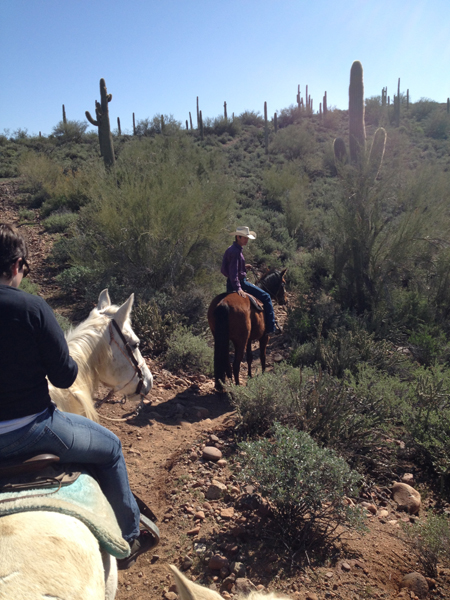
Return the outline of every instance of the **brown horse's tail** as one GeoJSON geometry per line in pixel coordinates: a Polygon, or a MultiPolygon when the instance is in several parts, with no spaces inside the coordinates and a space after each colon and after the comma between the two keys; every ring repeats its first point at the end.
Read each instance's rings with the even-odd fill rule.
{"type": "Polygon", "coordinates": [[[228,368],[229,360],[229,305],[220,303],[214,310],[214,316],[215,324],[214,337],[215,341],[214,346],[214,367],[215,385],[217,390],[221,390],[223,387],[220,381],[224,382],[228,368]]]}

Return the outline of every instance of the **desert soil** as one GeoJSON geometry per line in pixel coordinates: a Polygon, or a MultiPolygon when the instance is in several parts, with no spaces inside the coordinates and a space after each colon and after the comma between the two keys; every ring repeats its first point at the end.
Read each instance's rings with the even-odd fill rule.
{"type": "MultiPolygon", "coordinates": [[[[373,505],[367,512],[368,533],[362,537],[356,533],[346,535],[339,555],[331,551],[328,560],[319,564],[303,556],[301,568],[295,566],[295,560],[284,547],[283,540],[271,534],[270,517],[252,489],[244,488],[235,481],[232,468],[236,456],[235,439],[236,416],[226,396],[214,394],[212,380],[205,376],[186,373],[169,373],[160,363],[146,358],[154,377],[154,387],[138,415],[128,404],[103,404],[99,407],[100,423],[115,432],[122,441],[132,489],[148,504],[157,516],[162,540],[155,550],[140,557],[134,567],[119,573],[118,600],[177,600],[176,592],[167,566],[174,563],[192,579],[214,588],[226,598],[232,598],[240,586],[252,586],[264,591],[276,591],[297,600],[333,598],[348,600],[372,598],[416,598],[411,592],[399,589],[403,575],[420,569],[399,535],[401,522],[410,522],[410,516],[396,510],[396,503],[386,494],[358,499],[373,505]],[[222,454],[222,460],[215,462],[202,459],[204,445],[216,447],[222,454]],[[206,499],[213,479],[224,489],[220,498],[206,499]]],[[[45,261],[53,242],[53,236],[45,233],[36,212],[34,218],[20,225],[30,244],[32,272],[31,279],[40,286],[40,293],[56,311],[73,318],[76,312],[59,294],[52,270],[45,261]]],[[[2,180],[0,184],[0,220],[19,225],[20,193],[16,180],[2,180]]],[[[442,568],[436,581],[429,580],[429,597],[450,598],[450,572],[442,568]]],[[[268,353],[269,365],[284,356],[289,349],[282,335],[271,340],[268,353]]],[[[286,315],[285,310],[277,306],[278,318],[282,323],[286,315]]],[[[432,502],[432,495],[427,495],[423,508],[432,502]]],[[[98,398],[103,398],[108,390],[99,390],[98,398]]],[[[421,482],[413,483],[420,491],[421,482]]]]}

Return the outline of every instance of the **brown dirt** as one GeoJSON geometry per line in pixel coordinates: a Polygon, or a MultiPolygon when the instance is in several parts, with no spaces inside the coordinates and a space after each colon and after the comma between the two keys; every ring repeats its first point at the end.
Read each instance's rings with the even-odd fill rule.
{"type": "MultiPolygon", "coordinates": [[[[403,575],[419,569],[405,544],[399,539],[400,523],[410,519],[396,510],[394,502],[388,498],[383,501],[379,496],[365,499],[376,504],[377,514],[366,517],[369,531],[364,537],[354,533],[346,536],[339,555],[330,551],[328,561],[317,564],[302,556],[302,568],[291,568],[295,561],[284,548],[282,539],[271,536],[270,519],[252,500],[252,490],[243,489],[235,482],[232,470],[235,444],[235,415],[226,398],[213,393],[213,381],[203,376],[170,373],[155,361],[147,360],[156,382],[142,411],[136,416],[128,405],[104,404],[99,408],[102,424],[116,433],[122,441],[132,489],[156,512],[162,541],[155,551],[142,556],[132,568],[119,574],[118,600],[176,599],[167,564],[188,565],[187,575],[198,582],[212,585],[228,599],[235,591],[226,566],[234,561],[245,563],[247,579],[264,590],[275,590],[298,600],[309,598],[335,598],[342,599],[415,597],[398,588],[403,575]],[[226,461],[221,465],[201,459],[204,444],[214,445],[221,450],[226,461]],[[228,486],[224,496],[218,500],[204,500],[212,478],[228,486]],[[202,552],[222,555],[226,559],[224,572],[210,570],[202,552]],[[380,517],[382,508],[389,513],[380,517]],[[113,419],[128,419],[123,421],[109,421],[113,419]]],[[[36,210],[34,221],[20,225],[30,243],[32,272],[31,279],[39,284],[41,293],[57,311],[68,311],[58,298],[58,288],[54,281],[54,274],[44,260],[53,244],[52,236],[43,232],[36,210]]],[[[18,225],[18,185],[16,180],[2,180],[0,184],[0,220],[18,225]]],[[[430,582],[432,598],[450,598],[450,572],[442,568],[438,581],[430,582]]],[[[281,335],[272,341],[269,351],[269,363],[288,350],[281,335]]],[[[282,322],[286,313],[277,308],[279,318],[282,322]]]]}

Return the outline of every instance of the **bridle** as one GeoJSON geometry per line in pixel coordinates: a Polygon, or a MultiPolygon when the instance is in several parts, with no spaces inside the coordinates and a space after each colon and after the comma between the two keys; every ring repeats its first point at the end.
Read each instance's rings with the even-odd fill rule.
{"type": "Polygon", "coordinates": [[[110,336],[110,347],[114,342],[118,348],[127,359],[133,367],[135,372],[129,381],[125,385],[118,389],[113,389],[114,393],[125,389],[137,374],[138,380],[138,384],[135,393],[136,395],[140,395],[144,384],[144,379],[141,367],[143,366],[144,360],[139,364],[134,355],[131,347],[124,336],[120,328],[115,320],[111,319],[109,324],[110,336]],[[113,326],[116,331],[123,344],[126,351],[126,355],[125,353],[114,337],[113,326]]]}
{"type": "Polygon", "coordinates": [[[274,271],[268,275],[275,275],[279,280],[279,284],[275,293],[272,288],[271,290],[264,282],[267,276],[262,278],[255,284],[259,287],[264,291],[268,293],[271,297],[278,300],[278,295],[281,289],[285,287],[281,274],[278,270],[274,270],[274,271]]]}

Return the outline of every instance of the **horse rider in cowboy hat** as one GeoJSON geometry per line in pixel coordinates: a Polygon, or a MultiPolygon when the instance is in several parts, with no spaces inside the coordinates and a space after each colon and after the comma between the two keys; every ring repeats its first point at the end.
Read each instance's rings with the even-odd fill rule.
{"type": "Polygon", "coordinates": [[[264,310],[265,324],[265,334],[279,333],[281,331],[276,321],[273,307],[270,295],[260,288],[250,283],[246,278],[247,270],[252,268],[251,265],[245,264],[245,260],[243,254],[243,248],[247,245],[248,241],[256,239],[256,233],[252,231],[246,226],[238,226],[235,231],[229,234],[235,236],[235,241],[224,253],[221,269],[221,273],[227,278],[226,284],[228,293],[237,292],[240,296],[245,297],[249,294],[253,296],[262,302],[264,310]]]}

